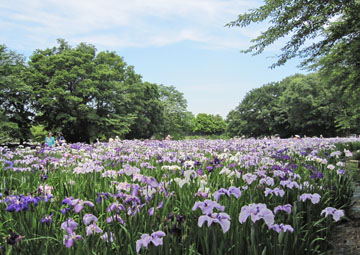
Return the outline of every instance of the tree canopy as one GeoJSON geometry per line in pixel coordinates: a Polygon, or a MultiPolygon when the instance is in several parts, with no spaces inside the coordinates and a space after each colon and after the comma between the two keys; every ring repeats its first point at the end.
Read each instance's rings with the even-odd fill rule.
{"type": "MultiPolygon", "coordinates": [[[[252,40],[253,44],[245,52],[261,53],[266,47],[272,44],[277,40],[290,35],[290,38],[282,48],[282,52],[278,60],[272,67],[281,65],[287,62],[288,60],[297,56],[305,57],[303,64],[304,65],[314,61],[319,57],[325,56],[333,51],[342,51],[349,53],[354,49],[359,48],[360,32],[360,0],[331,0],[327,1],[319,0],[267,0],[263,5],[255,9],[251,9],[248,13],[240,14],[236,20],[226,25],[232,27],[236,26],[243,27],[247,26],[253,23],[268,21],[271,25],[256,38],[252,40]],[[310,43],[309,47],[305,43],[310,43]]],[[[359,52],[357,49],[354,64],[359,64],[359,52]]],[[[346,54],[342,56],[343,60],[349,58],[346,54]]]]}
{"type": "Polygon", "coordinates": [[[330,87],[325,83],[320,74],[314,73],[307,75],[301,75],[299,74],[288,77],[277,83],[270,83],[250,91],[236,108],[228,114],[227,120],[228,124],[227,132],[232,136],[241,136],[243,135],[251,137],[268,136],[278,134],[282,137],[289,137],[294,134],[313,136],[315,135],[334,136],[338,134],[336,122],[337,115],[341,111],[343,102],[335,100],[330,87]]]}
{"type": "Polygon", "coordinates": [[[26,83],[26,72],[25,59],[22,55],[10,50],[4,45],[0,45],[0,108],[1,106],[0,115],[0,140],[7,140],[10,138],[20,138],[21,142],[30,138],[30,129],[34,114],[34,113],[31,109],[32,87],[26,83]]]}
{"type": "Polygon", "coordinates": [[[169,86],[159,85],[160,99],[162,103],[163,108],[162,117],[162,126],[158,133],[161,138],[165,138],[169,134],[176,139],[182,138],[186,135],[191,133],[194,125],[194,118],[195,118],[191,112],[187,111],[187,101],[184,97],[184,95],[173,86],[169,86]]]}

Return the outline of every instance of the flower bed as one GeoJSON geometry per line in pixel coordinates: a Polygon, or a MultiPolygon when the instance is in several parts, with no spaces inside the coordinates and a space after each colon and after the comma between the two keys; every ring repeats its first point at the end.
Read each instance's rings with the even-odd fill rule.
{"type": "Polygon", "coordinates": [[[10,252],[17,254],[222,254],[319,254],[330,248],[326,240],[335,222],[346,218],[344,213],[349,206],[352,193],[351,179],[344,166],[344,158],[351,156],[351,151],[337,151],[335,144],[360,140],[355,138],[340,139],[289,139],[259,140],[251,139],[172,141],[116,141],[112,143],[82,144],[73,144],[52,148],[20,148],[14,151],[1,147],[0,170],[0,243],[0,254],[10,252]]]}

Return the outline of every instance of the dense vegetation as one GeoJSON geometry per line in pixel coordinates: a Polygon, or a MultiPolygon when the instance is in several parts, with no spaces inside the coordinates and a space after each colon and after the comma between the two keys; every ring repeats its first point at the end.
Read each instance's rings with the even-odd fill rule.
{"type": "MultiPolygon", "coordinates": [[[[1,142],[7,139],[18,139],[22,142],[31,139],[38,142],[43,141],[47,130],[62,131],[68,142],[93,142],[97,139],[106,140],[110,137],[116,137],[130,139],[141,139],[153,137],[164,138],[169,134],[178,139],[195,132],[199,132],[207,134],[218,133],[224,130],[225,121],[218,115],[216,120],[221,122],[221,130],[213,127],[210,131],[196,125],[194,115],[187,111],[187,102],[182,93],[177,91],[175,87],[154,84],[142,81],[141,76],[135,73],[134,68],[126,64],[123,59],[114,52],[98,52],[94,46],[82,43],[73,48],[63,40],[58,40],[58,46],[42,50],[35,50],[26,64],[23,56],[7,49],[4,45],[0,45],[0,128],[1,142]]],[[[212,119],[212,114],[206,116],[212,119]]]]}
{"type": "Polygon", "coordinates": [[[300,66],[309,70],[316,71],[316,75],[311,75],[304,77],[295,76],[285,79],[279,84],[266,85],[262,88],[250,92],[237,108],[229,114],[230,130],[231,134],[238,134],[244,131],[245,122],[256,124],[255,128],[247,128],[253,130],[245,130],[245,135],[256,135],[260,133],[264,135],[274,132],[287,134],[294,133],[326,135],[358,133],[360,124],[360,32],[360,0],[334,0],[328,1],[316,0],[312,1],[302,0],[291,1],[283,0],[268,0],[261,6],[239,15],[237,20],[228,24],[229,27],[246,27],[253,23],[270,22],[268,28],[257,37],[252,40],[252,45],[242,52],[248,53],[259,54],[267,47],[282,38],[286,40],[277,61],[271,67],[283,65],[290,59],[297,57],[304,59],[300,66]],[[263,117],[267,120],[266,127],[259,128],[255,122],[263,117]],[[274,95],[265,95],[264,99],[260,98],[268,91],[273,91],[274,95]],[[242,127],[237,128],[235,123],[240,123],[242,127]],[[265,110],[264,105],[269,104],[269,109],[265,110]],[[249,116],[251,111],[254,111],[254,116],[249,116]],[[290,128],[281,132],[282,128],[290,128]],[[274,98],[275,102],[268,103],[274,98]]]}
{"type": "Polygon", "coordinates": [[[337,88],[328,86],[318,73],[306,75],[296,75],[286,78],[280,82],[272,83],[267,84],[259,88],[254,89],[247,93],[245,97],[237,107],[228,114],[228,133],[232,136],[239,136],[243,135],[252,137],[267,136],[278,134],[282,137],[287,137],[297,134],[299,135],[333,137],[339,135],[346,135],[358,132],[358,126],[353,126],[345,127],[341,125],[341,121],[342,111],[350,107],[346,101],[342,101],[337,98],[337,94],[332,92],[337,88]]]}
{"type": "Polygon", "coordinates": [[[0,254],[183,254],[210,255],[214,254],[284,255],[291,254],[306,255],[323,254],[330,248],[329,237],[335,223],[347,219],[345,213],[351,204],[352,191],[351,176],[346,159],[353,156],[349,149],[359,149],[359,139],[355,138],[308,139],[269,139],[193,140],[172,141],[146,140],[116,140],[110,143],[80,144],[65,144],[56,147],[18,148],[15,152],[0,146],[0,254]]]}

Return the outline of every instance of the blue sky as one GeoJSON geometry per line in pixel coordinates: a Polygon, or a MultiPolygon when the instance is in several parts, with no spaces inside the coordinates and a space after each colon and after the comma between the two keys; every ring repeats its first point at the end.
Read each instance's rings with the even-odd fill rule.
{"type": "Polygon", "coordinates": [[[277,59],[275,57],[282,45],[280,41],[265,50],[263,54],[255,56],[239,53],[250,45],[250,40],[266,29],[267,24],[258,24],[243,28],[227,28],[225,24],[236,19],[238,14],[261,5],[263,1],[255,0],[111,0],[16,0],[9,1],[1,0],[0,5],[0,43],[28,57],[36,49],[43,49],[55,46],[57,38],[62,38],[75,47],[80,42],[92,43],[99,51],[104,50],[114,51],[125,59],[126,64],[135,66],[135,71],[142,76],[144,81],[175,87],[183,93],[188,103],[188,110],[195,114],[202,113],[220,114],[224,117],[241,102],[247,92],[273,81],[279,81],[290,75],[304,72],[296,67],[299,63],[298,59],[291,61],[284,66],[274,69],[267,68],[277,59]]]}

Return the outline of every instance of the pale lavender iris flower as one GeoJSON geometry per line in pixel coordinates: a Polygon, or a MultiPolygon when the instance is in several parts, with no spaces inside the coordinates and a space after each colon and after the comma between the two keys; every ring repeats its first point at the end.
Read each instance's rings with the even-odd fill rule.
{"type": "Polygon", "coordinates": [[[332,207],[328,207],[323,210],[322,209],[321,215],[325,214],[325,217],[329,216],[327,215],[332,215],[334,220],[337,221],[339,221],[342,216],[343,218],[344,214],[344,210],[338,209],[332,207]]]}
{"type": "Polygon", "coordinates": [[[228,189],[222,188],[215,192],[213,196],[217,202],[222,195],[227,195],[229,198],[231,194],[237,198],[239,198],[241,196],[241,192],[240,188],[239,188],[232,186],[228,189]]]}
{"type": "Polygon", "coordinates": [[[284,211],[289,214],[291,213],[292,207],[290,204],[285,204],[287,205],[280,205],[274,208],[274,209],[275,214],[277,214],[278,211],[284,211]]]}
{"type": "Polygon", "coordinates": [[[194,211],[198,208],[200,208],[201,209],[203,214],[209,214],[213,213],[213,209],[215,208],[220,211],[224,211],[225,207],[223,206],[222,206],[216,202],[211,200],[206,200],[203,202],[195,202],[195,203],[192,209],[194,211]]]}
{"type": "Polygon", "coordinates": [[[146,234],[142,234],[140,239],[136,241],[136,249],[137,253],[139,252],[142,247],[143,247],[147,248],[150,243],[153,243],[153,245],[158,246],[163,244],[163,240],[162,238],[167,235],[162,231],[156,231],[150,235],[146,234]]]}
{"type": "Polygon", "coordinates": [[[267,208],[265,204],[264,204],[258,203],[260,204],[251,204],[248,206],[243,206],[240,213],[239,217],[239,221],[241,224],[245,222],[250,215],[251,219],[254,223],[262,218],[268,226],[269,228],[272,224],[273,226],[275,216],[274,215],[272,211],[267,208]]]}
{"type": "Polygon", "coordinates": [[[199,217],[198,222],[198,226],[201,227],[206,220],[207,222],[208,227],[210,227],[212,223],[216,223],[220,224],[222,229],[223,233],[225,233],[229,230],[230,226],[230,221],[231,219],[229,215],[225,213],[212,213],[208,215],[203,215],[199,217]]]}
{"type": "Polygon", "coordinates": [[[316,204],[320,202],[321,195],[320,197],[320,195],[316,193],[312,194],[305,193],[301,195],[300,198],[301,201],[304,202],[309,199],[314,204],[316,204]]]}

